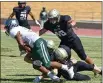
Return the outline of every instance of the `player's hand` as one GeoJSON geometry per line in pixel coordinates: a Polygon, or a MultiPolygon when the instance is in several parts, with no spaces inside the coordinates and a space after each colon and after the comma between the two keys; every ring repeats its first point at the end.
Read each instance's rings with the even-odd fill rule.
{"type": "Polygon", "coordinates": [[[75,28],[74,26],[75,30],[78,30],[78,27],[75,26],[75,28]]]}
{"type": "Polygon", "coordinates": [[[31,52],[31,49],[29,45],[24,45],[24,49],[25,49],[27,53],[31,52]]]}
{"type": "Polygon", "coordinates": [[[36,20],[35,19],[35,23],[40,26],[40,23],[36,20]]]}
{"type": "Polygon", "coordinates": [[[9,34],[6,30],[5,33],[8,37],[9,35],[9,34]]]}
{"type": "Polygon", "coordinates": [[[35,19],[35,23],[41,28],[42,28],[41,24],[36,20],[35,19]]]}

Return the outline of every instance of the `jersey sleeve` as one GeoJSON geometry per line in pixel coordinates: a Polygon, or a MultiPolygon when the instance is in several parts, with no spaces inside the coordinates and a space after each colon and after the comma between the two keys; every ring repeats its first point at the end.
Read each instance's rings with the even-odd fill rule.
{"type": "Polygon", "coordinates": [[[49,30],[49,27],[47,22],[45,22],[44,25],[44,29],[49,30]]]}
{"type": "Polygon", "coordinates": [[[69,15],[65,15],[64,18],[65,21],[70,21],[72,19],[69,15]]]}
{"type": "Polygon", "coordinates": [[[27,10],[28,15],[31,10],[30,6],[27,6],[26,8],[27,10]]]}

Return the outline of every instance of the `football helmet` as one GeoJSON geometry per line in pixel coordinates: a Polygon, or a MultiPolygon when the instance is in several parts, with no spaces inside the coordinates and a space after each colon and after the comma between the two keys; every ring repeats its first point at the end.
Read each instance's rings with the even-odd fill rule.
{"type": "Polygon", "coordinates": [[[54,49],[55,48],[55,44],[54,41],[50,40],[46,40],[47,42],[47,47],[51,49],[54,49]]]}
{"type": "Polygon", "coordinates": [[[58,60],[62,61],[63,60],[67,58],[68,56],[68,54],[65,49],[59,47],[59,48],[56,49],[55,52],[56,55],[58,60]]]}
{"type": "Polygon", "coordinates": [[[25,8],[26,4],[26,1],[18,1],[18,6],[21,8],[25,8]]]}
{"type": "Polygon", "coordinates": [[[60,18],[60,12],[58,10],[54,9],[50,10],[48,14],[48,18],[50,22],[50,23],[54,24],[58,22],[60,18]]]}
{"type": "Polygon", "coordinates": [[[11,28],[15,27],[19,26],[19,24],[17,20],[13,19],[10,19],[6,20],[5,24],[5,28],[8,30],[13,29],[11,28]]]}
{"type": "Polygon", "coordinates": [[[18,1],[18,4],[26,4],[26,1],[18,1]]]}

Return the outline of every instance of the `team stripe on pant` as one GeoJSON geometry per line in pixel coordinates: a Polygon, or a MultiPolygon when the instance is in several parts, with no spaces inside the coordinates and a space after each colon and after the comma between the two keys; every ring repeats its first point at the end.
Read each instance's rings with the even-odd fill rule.
{"type": "Polygon", "coordinates": [[[40,44],[40,45],[42,52],[45,62],[48,63],[49,59],[44,45],[42,41],[40,44]]]}

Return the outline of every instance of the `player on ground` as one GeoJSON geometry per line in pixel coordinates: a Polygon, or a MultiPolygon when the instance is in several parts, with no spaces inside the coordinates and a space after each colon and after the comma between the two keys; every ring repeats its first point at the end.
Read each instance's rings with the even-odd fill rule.
{"type": "MultiPolygon", "coordinates": [[[[73,67],[73,69],[74,73],[75,73],[73,78],[70,78],[66,71],[61,69],[58,70],[58,74],[57,75],[58,77],[63,76],[66,80],[70,80],[83,81],[90,80],[90,77],[89,76],[78,73],[78,72],[83,71],[93,71],[101,75],[102,73],[102,71],[93,65],[85,63],[85,62],[74,60],[76,59],[71,59],[71,53],[70,49],[66,46],[65,45],[61,45],[59,48],[55,49],[54,50],[55,44],[50,41],[51,42],[47,42],[47,45],[48,47],[51,60],[52,61],[59,61],[60,63],[68,65],[68,68],[73,67]]],[[[38,82],[43,78],[43,76],[39,76],[35,78],[35,81],[38,82]]]]}
{"type": "Polygon", "coordinates": [[[80,39],[74,32],[72,28],[76,26],[76,22],[72,20],[70,16],[66,15],[60,15],[59,11],[55,9],[53,9],[49,11],[48,15],[48,19],[44,24],[44,28],[39,31],[40,36],[41,35],[48,31],[48,30],[57,35],[60,39],[61,40],[60,45],[65,45],[69,47],[69,48],[74,50],[80,58],[81,59],[88,63],[89,64],[94,64],[94,63],[90,57],[86,55],[85,51],[84,50],[83,46],[80,39]]]}
{"type": "Polygon", "coordinates": [[[69,68],[71,69],[68,69],[67,65],[64,65],[55,61],[51,62],[50,59],[50,58],[47,48],[47,44],[45,40],[39,37],[36,33],[31,30],[28,29],[24,27],[19,26],[19,24],[17,20],[7,20],[5,24],[6,28],[5,26],[6,31],[10,34],[11,38],[12,36],[24,50],[29,53],[30,51],[31,53],[31,57],[33,60],[33,67],[38,70],[50,77],[52,80],[56,81],[60,81],[60,79],[56,76],[50,72],[49,68],[50,68],[53,67],[51,68],[63,69],[67,71],[71,78],[72,78],[74,74],[73,69],[69,68]]]}

